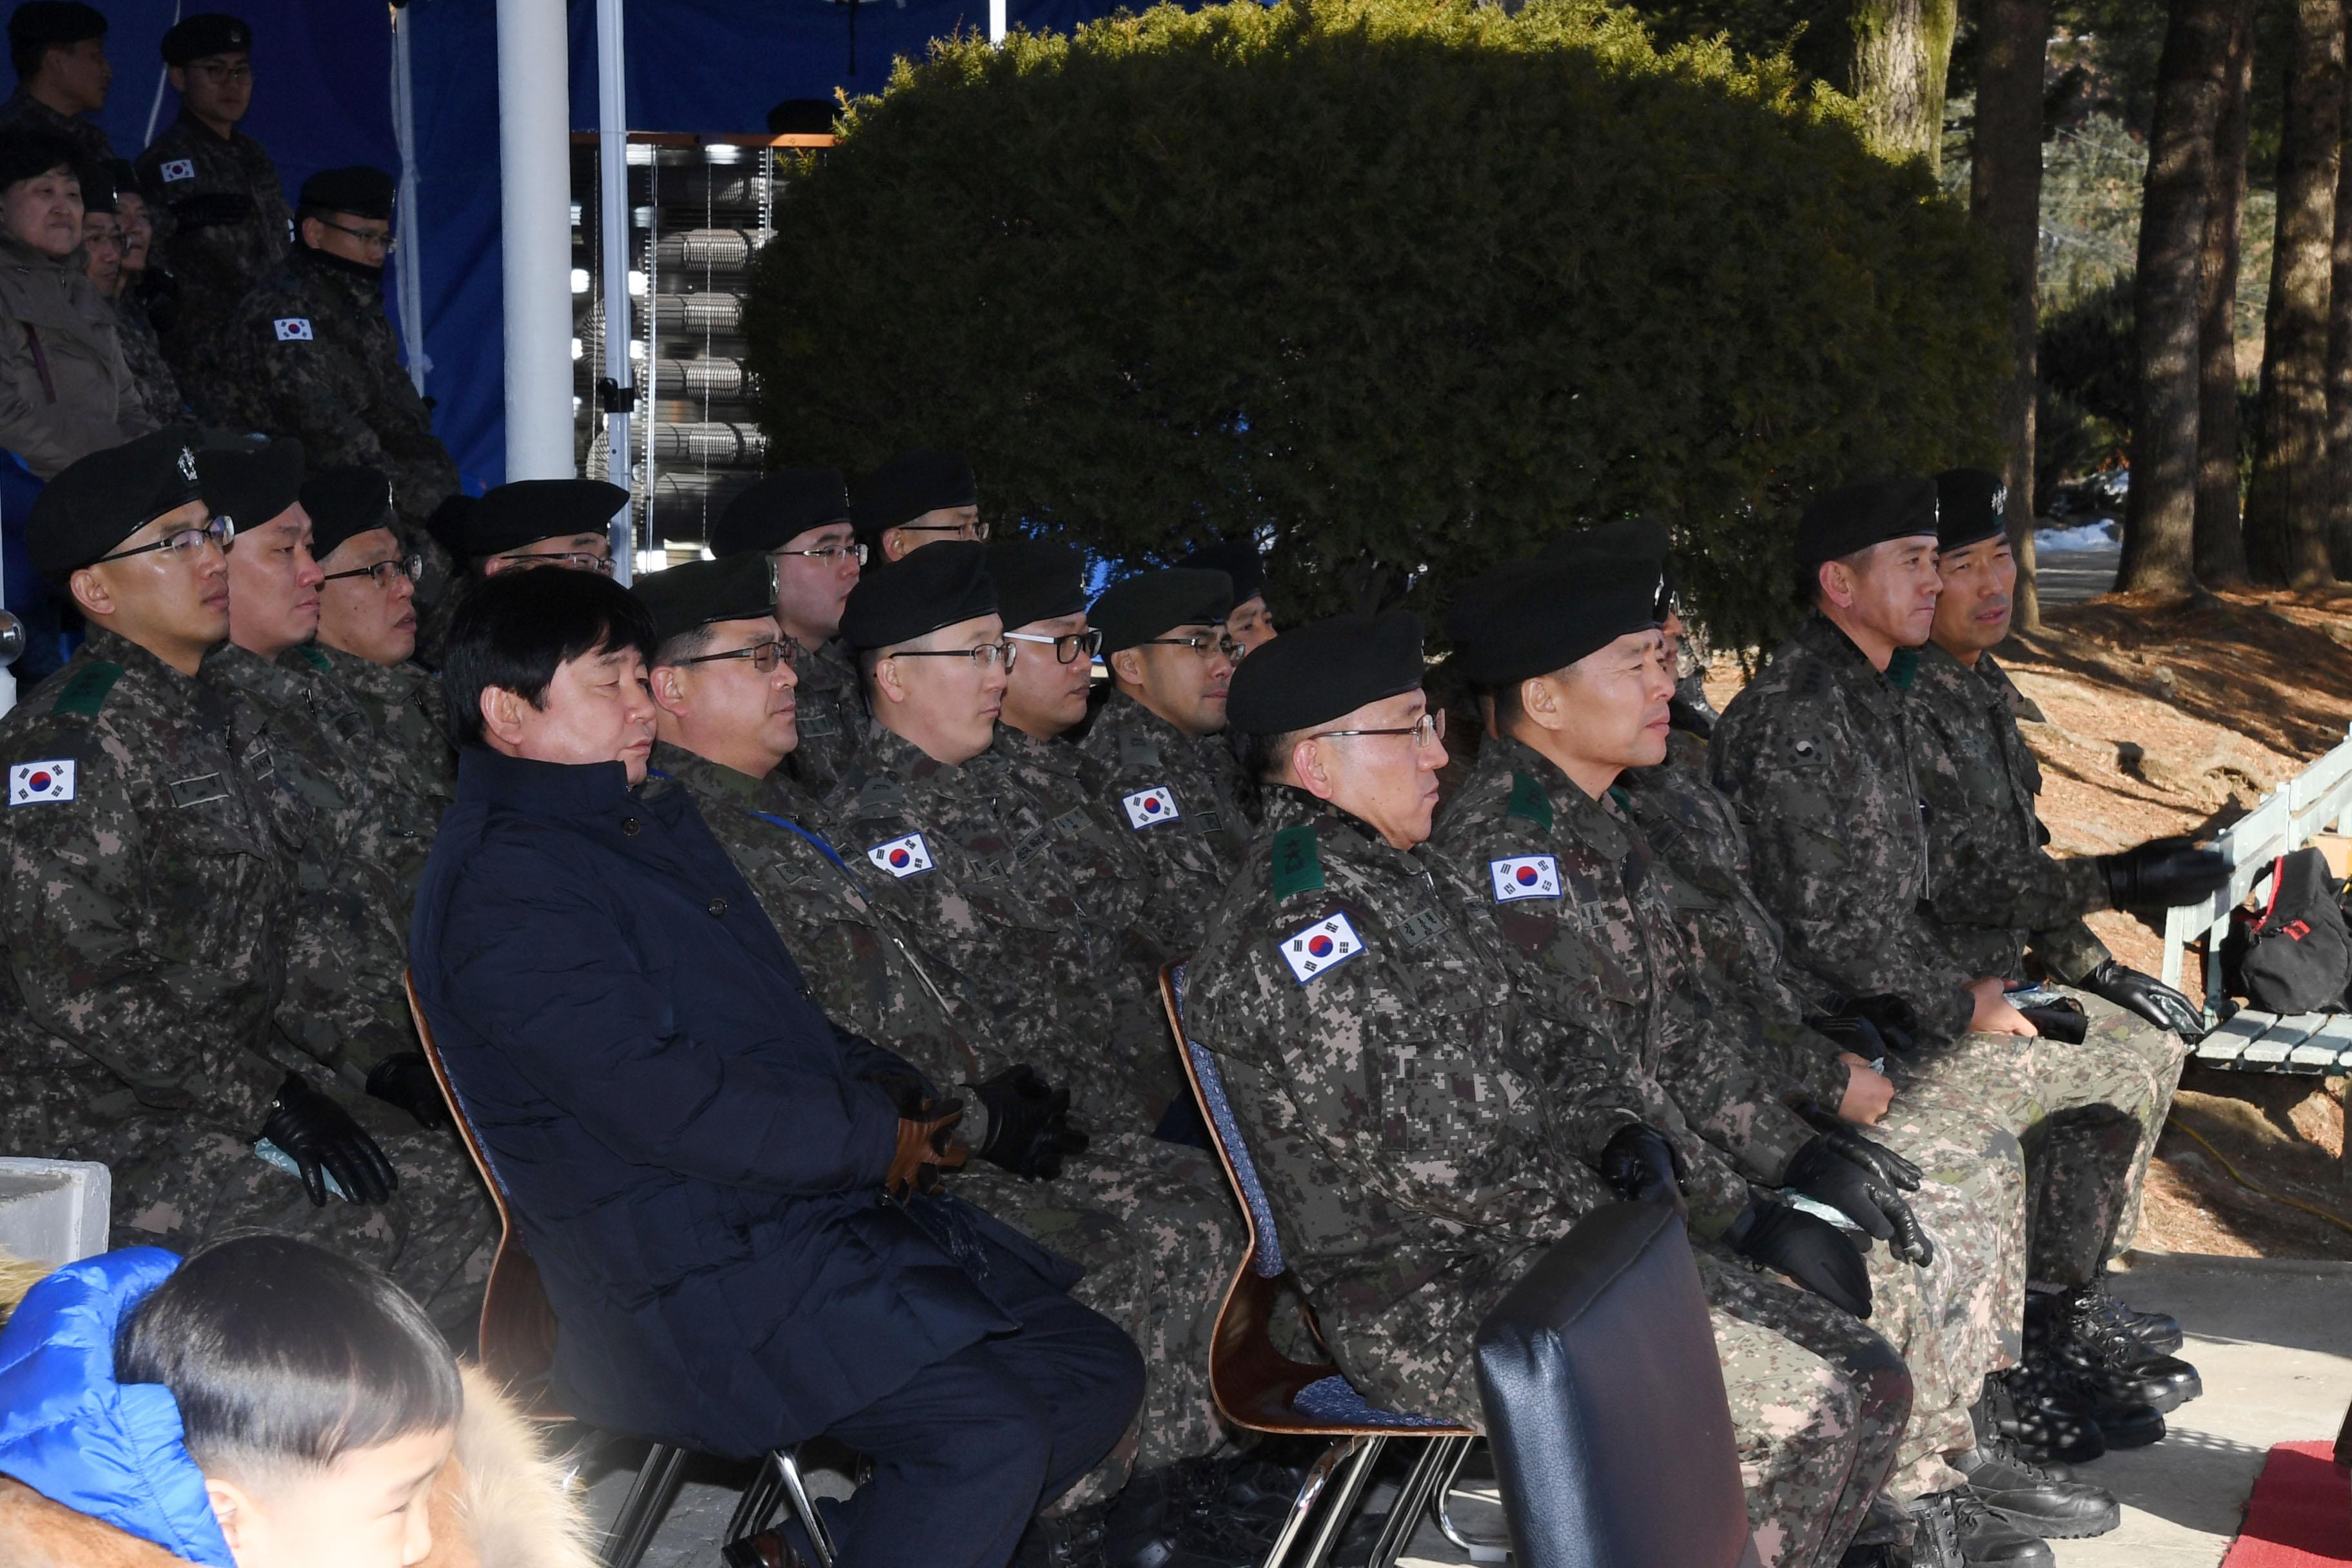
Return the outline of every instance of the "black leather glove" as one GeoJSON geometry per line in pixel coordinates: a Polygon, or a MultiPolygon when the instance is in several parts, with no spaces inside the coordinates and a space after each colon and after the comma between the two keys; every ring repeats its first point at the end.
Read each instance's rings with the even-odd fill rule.
{"type": "Polygon", "coordinates": [[[1920,1267],[1933,1261],[1933,1244],[1897,1189],[1902,1184],[1896,1173],[1908,1171],[1910,1188],[1917,1187],[1917,1168],[1860,1135],[1847,1131],[1843,1136],[1826,1132],[1805,1144],[1790,1162],[1784,1179],[1785,1185],[1839,1210],[1872,1237],[1888,1242],[1895,1257],[1920,1267]]]}
{"type": "Polygon", "coordinates": [[[1906,1158],[1879,1143],[1831,1112],[1824,1111],[1807,1117],[1821,1132],[1820,1142],[1844,1158],[1865,1167],[1880,1183],[1904,1192],[1917,1191],[1923,1180],[1923,1171],[1906,1158]]]}
{"type": "Polygon", "coordinates": [[[1724,1241],[1738,1255],[1779,1271],[1857,1319],[1867,1321],[1872,1314],[1872,1289],[1866,1268],[1853,1243],[1835,1226],[1818,1217],[1781,1205],[1753,1198],[1726,1233],[1724,1241]]]}
{"type": "Polygon", "coordinates": [[[327,1203],[326,1174],[331,1173],[352,1202],[369,1205],[386,1203],[399,1184],[396,1173],[379,1147],[345,1110],[291,1072],[281,1084],[257,1137],[276,1145],[295,1161],[314,1207],[327,1203]]]}
{"type": "Polygon", "coordinates": [[[1045,1179],[1059,1176],[1065,1157],[1083,1151],[1090,1142],[1085,1132],[1068,1126],[1069,1089],[1053,1087],[1024,1062],[991,1078],[965,1086],[988,1111],[988,1136],[980,1156],[1015,1174],[1045,1179]]]}
{"type": "Polygon", "coordinates": [[[2075,983],[2078,989],[2095,994],[2194,1043],[2210,1030],[2202,1012],[2188,996],[2149,975],[2123,966],[2111,958],[2101,962],[2075,983]]]}
{"type": "Polygon", "coordinates": [[[2189,837],[2168,837],[2149,841],[2132,849],[2097,858],[2114,905],[2119,909],[2165,908],[2198,902],[2225,886],[2231,869],[2225,857],[2216,851],[2198,848],[2189,837]]]}
{"type": "Polygon", "coordinates": [[[387,1057],[370,1070],[365,1082],[366,1093],[404,1110],[427,1130],[449,1128],[452,1124],[451,1113],[430,1066],[421,1052],[405,1052],[387,1057]]]}
{"type": "Polygon", "coordinates": [[[1839,1012],[1867,1020],[1891,1050],[1905,1054],[1916,1049],[1920,1024],[1916,1011],[1904,997],[1888,993],[1848,1000],[1839,1012]]]}
{"type": "Polygon", "coordinates": [[[2065,998],[2062,1003],[2021,1007],[2019,1012],[2032,1024],[2041,1037],[2065,1044],[2081,1044],[2087,1035],[2087,1016],[2078,1004],[2065,998]]]}
{"type": "Polygon", "coordinates": [[[1841,1050],[1861,1057],[1866,1061],[1878,1061],[1886,1055],[1888,1047],[1876,1026],[1867,1019],[1853,1013],[1809,1017],[1803,1020],[1806,1026],[1833,1042],[1841,1050]]]}
{"type": "Polygon", "coordinates": [[[1619,1129],[1605,1146],[1599,1160],[1600,1173],[1618,1196],[1628,1201],[1667,1204],[1686,1220],[1689,1213],[1680,1184],[1687,1171],[1682,1157],[1660,1133],[1647,1125],[1631,1124],[1619,1129]]]}

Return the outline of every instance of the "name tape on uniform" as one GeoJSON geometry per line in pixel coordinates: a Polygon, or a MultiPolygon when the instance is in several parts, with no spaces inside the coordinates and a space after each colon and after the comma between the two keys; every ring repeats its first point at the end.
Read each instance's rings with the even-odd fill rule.
{"type": "Polygon", "coordinates": [[[871,863],[897,878],[906,878],[931,868],[934,863],[922,833],[918,832],[869,847],[865,853],[871,863]]]}
{"type": "Polygon", "coordinates": [[[1559,898],[1561,890],[1555,858],[1547,854],[1494,859],[1488,863],[1495,901],[1498,903],[1533,898],[1559,898]]]}
{"type": "Polygon", "coordinates": [[[75,798],[76,763],[70,760],[53,760],[12,764],[9,774],[9,804],[12,807],[43,803],[68,802],[75,798]]]}
{"type": "Polygon", "coordinates": [[[1163,786],[1154,786],[1121,796],[1121,804],[1132,828],[1141,829],[1157,824],[1176,821],[1181,815],[1172,793],[1163,786]]]}
{"type": "Polygon", "coordinates": [[[311,321],[307,318],[283,318],[275,320],[273,323],[276,338],[279,342],[315,342],[311,321]]]}
{"type": "Polygon", "coordinates": [[[1338,913],[1318,921],[1281,942],[1280,952],[1302,985],[1363,950],[1364,944],[1345,913],[1338,913]]]}
{"type": "Polygon", "coordinates": [[[194,162],[188,159],[173,159],[163,163],[160,167],[160,174],[163,182],[171,183],[195,179],[196,173],[194,162]]]}

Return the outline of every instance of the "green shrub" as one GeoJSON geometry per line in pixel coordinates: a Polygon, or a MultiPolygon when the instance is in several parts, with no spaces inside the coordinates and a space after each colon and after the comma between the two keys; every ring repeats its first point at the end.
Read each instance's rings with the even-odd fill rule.
{"type": "Polygon", "coordinates": [[[1638,511],[1668,520],[1680,539],[1687,598],[1719,642],[1766,638],[1786,624],[1787,536],[1808,494],[1849,478],[1987,458],[2003,336],[1995,272],[1964,220],[1916,170],[1888,166],[1862,149],[1846,100],[1793,91],[1786,62],[1738,60],[1719,44],[1656,51],[1635,19],[1587,0],[1534,0],[1517,14],[1444,0],[1246,0],[1188,13],[1167,5],[1055,36],[948,41],[851,110],[841,144],[791,184],[755,277],[747,325],[775,464],[868,465],[902,443],[957,446],[972,456],[988,513],[1140,565],[1211,537],[1273,533],[1272,595],[1295,622],[1415,574],[1408,602],[1435,623],[1455,583],[1571,525],[1638,511]]]}

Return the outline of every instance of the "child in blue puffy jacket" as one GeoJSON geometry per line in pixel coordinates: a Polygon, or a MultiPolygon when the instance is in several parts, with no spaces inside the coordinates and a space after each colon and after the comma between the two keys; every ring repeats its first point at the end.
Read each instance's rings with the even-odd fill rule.
{"type": "Polygon", "coordinates": [[[420,1309],[380,1273],[289,1237],[255,1236],[224,1242],[183,1260],[159,1248],[123,1249],[63,1268],[33,1288],[0,1334],[0,1472],[58,1504],[207,1568],[411,1568],[432,1552],[427,1497],[454,1445],[463,1399],[456,1360],[420,1309]]]}

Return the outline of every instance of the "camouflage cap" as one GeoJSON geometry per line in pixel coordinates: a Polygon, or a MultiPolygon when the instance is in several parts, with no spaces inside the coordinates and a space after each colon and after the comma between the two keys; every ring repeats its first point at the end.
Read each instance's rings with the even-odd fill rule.
{"type": "Polygon", "coordinates": [[[886,571],[863,575],[846,598],[840,634],[851,647],[861,651],[907,643],[937,629],[998,612],[997,594],[986,571],[986,547],[975,542],[950,541],[917,551],[886,571]]]}
{"type": "Polygon", "coordinates": [[[851,513],[846,482],[841,471],[827,469],[793,469],[765,475],[728,503],[712,530],[709,542],[713,554],[723,557],[747,552],[781,549],[799,535],[823,527],[849,521],[851,513]]]}
{"type": "Polygon", "coordinates": [[[1113,584],[1094,604],[1088,613],[1091,626],[1103,632],[1103,653],[1107,656],[1133,647],[1183,626],[1222,626],[1234,602],[1232,579],[1223,571],[1180,567],[1138,573],[1113,584]]]}
{"type": "Polygon", "coordinates": [[[288,437],[257,448],[249,445],[200,449],[197,459],[203,495],[213,513],[231,517],[242,532],[269,522],[299,502],[304,475],[305,452],[301,441],[288,437]]]}
{"type": "Polygon", "coordinates": [[[2000,476],[1979,468],[1958,468],[1939,473],[1935,479],[1938,498],[1938,549],[1949,551],[1969,547],[2005,533],[2008,489],[2000,476]]]}
{"type": "Polygon", "coordinates": [[[1017,538],[992,542],[987,547],[987,571],[997,591],[1000,615],[1008,631],[1039,621],[1077,614],[1087,609],[1085,556],[1077,548],[1056,542],[1017,538]]]}
{"type": "Polygon", "coordinates": [[[352,537],[377,529],[394,529],[395,523],[390,481],[381,470],[361,465],[339,465],[320,470],[302,484],[299,498],[313,525],[312,555],[322,560],[352,537]]]}
{"type": "Polygon", "coordinates": [[[748,553],[711,560],[689,562],[637,577],[632,588],[651,614],[658,638],[665,641],[714,622],[770,616],[774,613],[776,566],[762,553],[748,553]]]}
{"type": "Polygon", "coordinates": [[[99,561],[141,527],[202,497],[194,431],[167,428],[79,458],[49,481],[34,502],[26,526],[26,548],[33,565],[50,583],[62,587],[73,571],[99,561]]]}
{"type": "Polygon", "coordinates": [[[1654,560],[1622,555],[1567,563],[1518,562],[1495,568],[1488,590],[1465,598],[1450,616],[1446,630],[1455,646],[1454,664],[1473,684],[1496,688],[1561,669],[1630,633],[1656,628],[1659,569],[1654,560]]]}
{"type": "Polygon", "coordinates": [[[889,528],[904,524],[929,511],[978,505],[976,479],[969,461],[960,455],[930,449],[910,449],[898,453],[875,470],[856,481],[851,489],[852,517],[857,537],[873,544],[889,528]]]}
{"type": "Polygon", "coordinates": [[[1243,734],[1283,734],[1325,723],[1372,702],[1420,688],[1425,675],[1421,622],[1410,611],[1396,609],[1374,616],[1343,615],[1307,625],[1262,645],[1235,668],[1227,704],[1228,722],[1243,734]]]}

